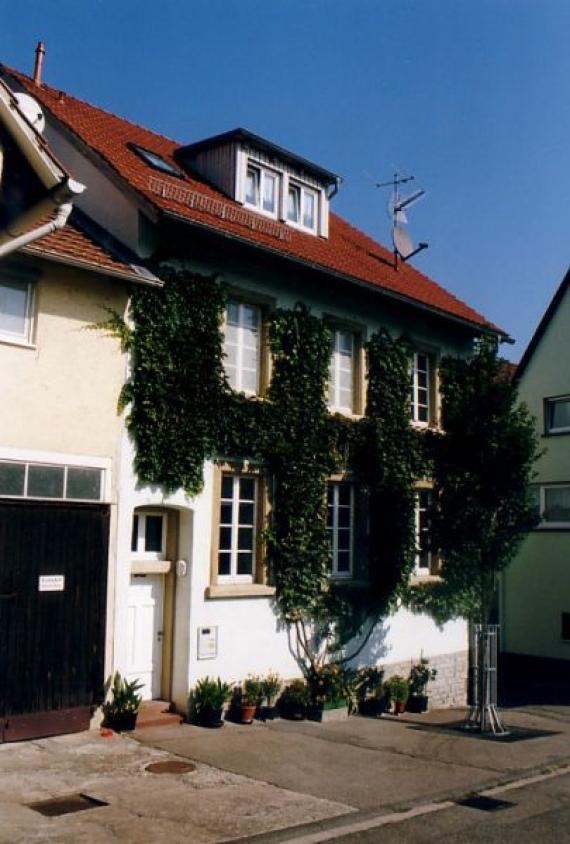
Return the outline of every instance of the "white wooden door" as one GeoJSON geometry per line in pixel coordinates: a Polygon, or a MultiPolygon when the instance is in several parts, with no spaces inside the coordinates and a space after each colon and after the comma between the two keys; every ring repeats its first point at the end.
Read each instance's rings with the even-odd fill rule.
{"type": "Polygon", "coordinates": [[[160,698],[161,688],[163,617],[163,575],[132,575],[129,591],[128,610],[129,642],[127,676],[128,680],[139,679],[144,685],[140,692],[144,700],[160,698]]]}

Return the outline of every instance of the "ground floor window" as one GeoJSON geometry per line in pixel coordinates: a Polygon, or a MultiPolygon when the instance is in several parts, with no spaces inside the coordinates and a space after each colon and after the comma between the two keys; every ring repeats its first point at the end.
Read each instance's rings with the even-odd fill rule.
{"type": "Polygon", "coordinates": [[[352,576],[353,564],[354,505],[354,485],[347,483],[336,483],[330,482],[327,487],[327,529],[330,545],[330,571],[331,577],[346,578],[352,576]]]}
{"type": "Polygon", "coordinates": [[[254,582],[257,559],[258,529],[259,476],[223,472],[221,479],[217,560],[217,568],[218,582],[254,582]]]}
{"type": "Polygon", "coordinates": [[[544,529],[553,528],[570,529],[570,484],[557,484],[532,487],[531,491],[537,512],[541,519],[539,527],[544,529]]]}

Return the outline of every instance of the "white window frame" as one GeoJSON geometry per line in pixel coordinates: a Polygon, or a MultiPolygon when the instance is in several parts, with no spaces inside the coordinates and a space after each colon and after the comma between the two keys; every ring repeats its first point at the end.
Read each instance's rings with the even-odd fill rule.
{"type": "Polygon", "coordinates": [[[354,555],[354,535],[355,493],[354,484],[342,481],[329,481],[327,484],[327,500],[326,505],[328,510],[330,506],[328,500],[328,493],[331,488],[333,491],[333,522],[332,526],[328,527],[328,511],[327,514],[327,532],[331,539],[331,562],[330,579],[350,579],[353,577],[354,555]],[[349,534],[349,571],[338,571],[338,542],[339,530],[344,531],[348,529],[339,527],[339,508],[347,505],[339,505],[339,496],[341,488],[348,488],[350,493],[350,501],[349,505],[350,515],[350,521],[348,530],[349,534]]]}
{"type": "Polygon", "coordinates": [[[562,529],[566,530],[570,529],[570,519],[567,521],[547,521],[542,517],[546,510],[546,494],[547,490],[558,489],[566,489],[570,490],[570,483],[557,483],[555,484],[534,485],[533,489],[538,491],[540,523],[536,528],[540,530],[562,529]]]}
{"type": "Polygon", "coordinates": [[[6,276],[0,275],[0,286],[12,284],[20,285],[26,288],[26,299],[24,319],[25,323],[24,331],[20,333],[11,332],[0,329],[0,342],[22,346],[31,346],[33,338],[34,322],[33,318],[35,301],[35,282],[13,276],[10,275],[6,276]]]}
{"type": "Polygon", "coordinates": [[[131,557],[136,559],[145,560],[165,560],[166,554],[166,529],[167,525],[166,516],[164,512],[152,510],[135,510],[133,513],[133,522],[135,517],[138,519],[137,538],[137,547],[133,550],[131,545],[131,557]],[[148,551],[145,549],[146,531],[146,520],[148,516],[157,517],[161,518],[162,527],[161,536],[162,538],[160,551],[148,551]]]}
{"type": "Polygon", "coordinates": [[[427,557],[428,563],[424,566],[420,565],[421,553],[421,514],[426,512],[431,505],[432,489],[417,489],[415,493],[415,532],[416,550],[414,570],[415,575],[421,577],[429,576],[432,572],[433,558],[434,556],[431,550],[427,550],[427,557]],[[421,506],[421,494],[427,494],[429,500],[426,507],[421,506]]]}
{"type": "Polygon", "coordinates": [[[357,370],[356,366],[357,340],[355,333],[347,329],[339,328],[333,328],[334,338],[329,369],[328,398],[328,406],[330,411],[353,415],[354,413],[355,403],[357,370]],[[350,406],[342,405],[340,398],[340,387],[341,359],[345,356],[341,354],[340,345],[340,335],[350,336],[351,340],[351,351],[350,355],[351,365],[351,393],[350,406]],[[330,397],[331,388],[333,394],[332,401],[330,397]]]}
{"type": "Polygon", "coordinates": [[[253,209],[258,212],[273,219],[278,218],[281,199],[282,181],[282,175],[276,170],[269,168],[258,162],[247,158],[244,176],[244,206],[253,209]],[[275,183],[275,196],[274,211],[269,211],[263,207],[264,182],[267,177],[274,179],[275,183]],[[257,184],[258,188],[256,202],[249,201],[247,197],[247,179],[249,169],[258,173],[257,184]]]}
{"type": "MultiPolygon", "coordinates": [[[[255,304],[237,299],[231,298],[228,302],[228,306],[232,304],[237,306],[238,310],[238,322],[237,329],[238,341],[236,345],[237,351],[236,376],[236,383],[229,386],[237,392],[241,392],[247,395],[259,395],[261,384],[261,360],[263,315],[261,307],[255,304]],[[243,342],[243,316],[244,308],[249,308],[253,310],[257,313],[257,332],[256,368],[255,372],[256,378],[255,390],[247,389],[243,386],[243,367],[242,363],[244,347],[243,342]]],[[[226,308],[224,318],[224,355],[226,352],[226,341],[228,322],[228,307],[226,308]]],[[[226,375],[230,381],[227,370],[226,375]]]]}
{"type": "Polygon", "coordinates": [[[301,230],[313,233],[317,232],[320,216],[320,209],[321,191],[315,188],[310,187],[293,178],[289,178],[287,184],[285,202],[285,212],[286,222],[290,225],[301,230]],[[294,189],[299,191],[299,219],[295,220],[289,216],[289,190],[294,189]],[[314,203],[313,226],[307,226],[304,222],[304,216],[306,197],[309,195],[313,197],[314,203]]]}
{"type": "Polygon", "coordinates": [[[552,434],[557,434],[570,433],[570,425],[557,427],[550,426],[550,409],[556,404],[561,403],[570,404],[570,396],[566,395],[557,397],[545,399],[545,433],[549,435],[552,434]]]}
{"type": "Polygon", "coordinates": [[[217,503],[218,511],[218,538],[216,552],[216,566],[217,580],[218,584],[239,583],[250,584],[256,582],[258,533],[258,513],[260,489],[260,479],[258,475],[245,473],[223,471],[221,475],[220,495],[217,503]],[[252,480],[254,485],[253,514],[253,524],[239,525],[239,504],[240,500],[239,493],[239,482],[243,479],[252,480]],[[252,528],[252,569],[251,574],[238,574],[238,543],[240,527],[252,528]],[[231,528],[230,569],[230,574],[220,574],[219,567],[219,553],[228,549],[220,549],[220,530],[222,526],[231,528]],[[230,500],[222,497],[223,477],[230,477],[232,481],[232,523],[229,525],[221,521],[221,504],[230,500]]]}
{"type": "Polygon", "coordinates": [[[428,353],[421,351],[416,351],[412,353],[411,370],[411,390],[410,411],[412,422],[416,425],[423,427],[429,427],[432,410],[431,404],[432,372],[432,365],[430,357],[428,353]],[[419,403],[420,391],[425,388],[419,386],[419,373],[424,371],[426,374],[426,403],[419,403]],[[425,359],[426,366],[425,370],[419,368],[418,359],[421,357],[425,359]],[[427,419],[423,420],[419,419],[420,409],[425,407],[427,419]]]}

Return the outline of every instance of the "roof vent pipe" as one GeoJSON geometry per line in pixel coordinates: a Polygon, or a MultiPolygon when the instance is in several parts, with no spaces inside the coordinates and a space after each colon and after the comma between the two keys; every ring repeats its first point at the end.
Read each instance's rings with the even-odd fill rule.
{"type": "Polygon", "coordinates": [[[35,62],[33,78],[34,85],[41,88],[42,82],[42,71],[45,52],[45,46],[43,42],[39,41],[36,48],[35,55],[35,62]]]}

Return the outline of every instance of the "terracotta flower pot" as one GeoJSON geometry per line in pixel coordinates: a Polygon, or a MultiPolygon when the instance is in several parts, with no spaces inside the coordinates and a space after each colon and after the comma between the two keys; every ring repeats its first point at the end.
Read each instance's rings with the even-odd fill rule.
{"type": "Polygon", "coordinates": [[[241,704],[241,723],[246,724],[251,724],[255,716],[256,711],[257,707],[256,704],[241,704]]]}
{"type": "Polygon", "coordinates": [[[394,701],[394,714],[399,715],[404,713],[405,712],[405,708],[406,702],[404,701],[394,701]]]}

